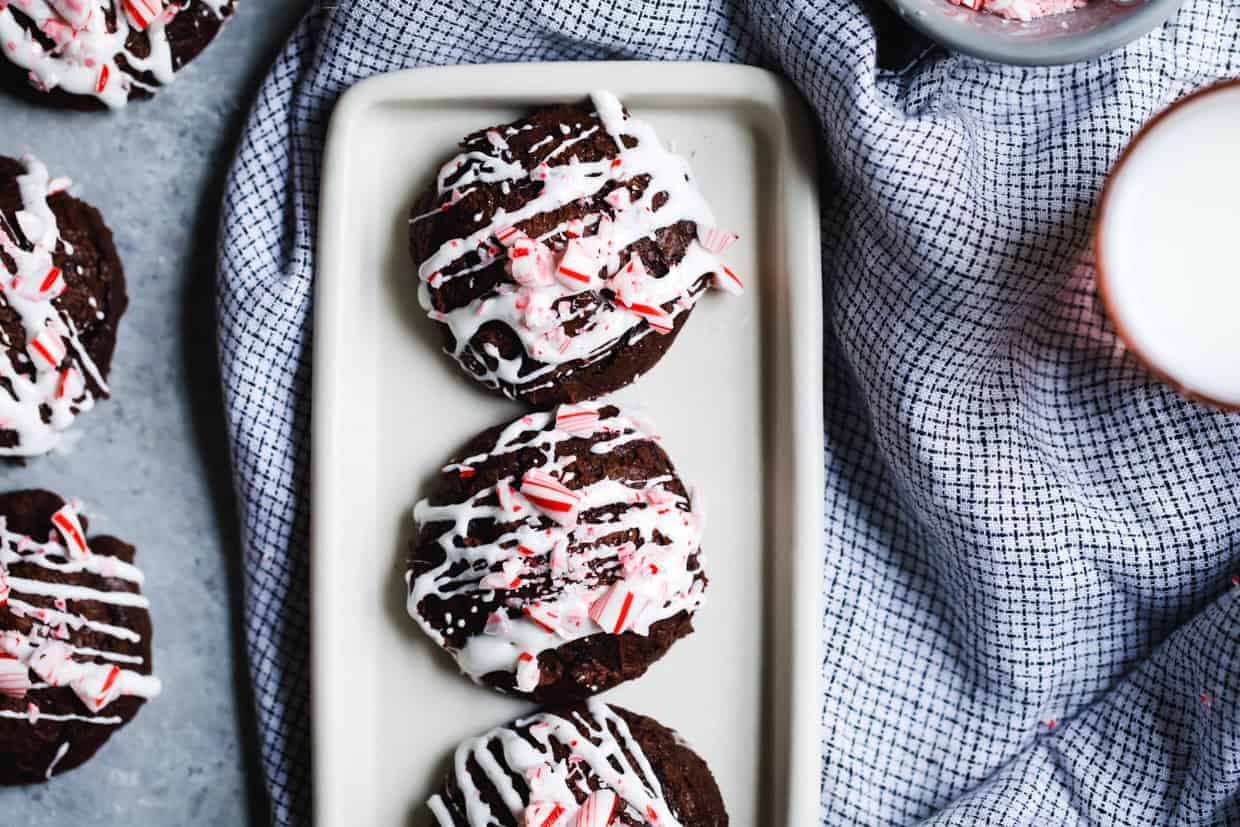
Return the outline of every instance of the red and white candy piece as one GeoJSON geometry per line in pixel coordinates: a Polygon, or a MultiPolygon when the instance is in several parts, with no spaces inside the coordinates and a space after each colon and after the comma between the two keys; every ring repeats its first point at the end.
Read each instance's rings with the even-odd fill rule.
{"type": "Polygon", "coordinates": [[[673,504],[677,502],[679,498],[674,494],[666,489],[661,485],[655,485],[644,492],[644,498],[647,503],[654,507],[659,514],[663,514],[668,512],[673,504]]]}
{"type": "Polygon", "coordinates": [[[16,658],[20,657],[28,643],[21,633],[11,630],[0,633],[0,653],[6,654],[12,657],[16,658]]]}
{"type": "Polygon", "coordinates": [[[514,303],[515,308],[521,312],[521,324],[527,329],[534,331],[545,331],[555,339],[551,332],[554,328],[559,317],[554,307],[555,297],[548,291],[536,290],[522,291],[514,303]]]}
{"type": "Polygon", "coordinates": [[[588,244],[582,239],[573,238],[568,240],[562,257],[555,272],[555,276],[560,283],[570,289],[580,291],[594,288],[599,284],[598,274],[601,264],[596,245],[588,244]]]}
{"type": "Polygon", "coordinates": [[[526,509],[521,503],[517,501],[515,493],[507,478],[496,483],[496,492],[498,501],[503,512],[509,515],[517,515],[526,509]]]}
{"type": "Polygon", "coordinates": [[[18,699],[24,698],[32,685],[29,676],[29,668],[19,660],[5,657],[0,659],[0,695],[18,699]]]}
{"type": "Polygon", "coordinates": [[[56,370],[65,357],[67,349],[60,335],[50,327],[45,327],[35,338],[28,343],[27,349],[28,353],[38,369],[42,371],[56,370]]]}
{"type": "Polygon", "coordinates": [[[159,16],[163,11],[163,5],[162,0],[124,0],[123,5],[126,16],[137,31],[145,31],[159,16]]]}
{"type": "Polygon", "coordinates": [[[627,306],[640,301],[644,294],[644,289],[649,277],[644,263],[638,255],[634,254],[624,266],[609,280],[608,285],[623,306],[627,306]]]}
{"type": "Polygon", "coordinates": [[[114,700],[120,695],[120,668],[114,665],[93,665],[86,672],[71,683],[71,688],[89,709],[96,712],[102,709],[114,700]]]}
{"type": "Polygon", "coordinates": [[[549,556],[549,564],[551,572],[553,576],[564,574],[568,569],[569,564],[568,551],[568,538],[561,538],[556,543],[552,549],[549,556]]]}
{"type": "MultiPolygon", "coordinates": [[[[573,339],[567,333],[563,325],[555,325],[545,330],[542,336],[542,340],[546,343],[546,347],[560,353],[565,353],[572,344],[573,339]]],[[[558,319],[558,315],[551,311],[553,321],[558,319]]]]}
{"type": "Polygon", "coordinates": [[[554,271],[554,259],[549,249],[539,241],[524,236],[513,241],[508,247],[508,257],[507,268],[514,281],[523,286],[547,286],[553,283],[556,277],[554,271]]]}
{"type": "Polygon", "coordinates": [[[557,631],[559,625],[560,615],[553,605],[539,601],[535,601],[522,608],[522,612],[534,623],[545,631],[553,633],[557,631]]]}
{"type": "Polygon", "coordinates": [[[566,811],[560,803],[541,801],[533,801],[525,808],[522,827],[554,827],[561,824],[566,811]]]}
{"type": "Polygon", "coordinates": [[[558,407],[556,411],[555,428],[560,431],[579,436],[590,436],[597,430],[600,419],[600,414],[596,408],[580,405],[565,404],[558,407]]]}
{"type": "Polygon", "coordinates": [[[71,505],[66,504],[53,514],[51,521],[63,539],[68,550],[70,559],[80,559],[90,556],[90,552],[78,515],[71,505]]]}
{"type": "Polygon", "coordinates": [[[674,331],[674,318],[660,306],[639,302],[635,303],[622,305],[628,310],[644,319],[656,333],[665,335],[674,331]]]}
{"type": "Polygon", "coordinates": [[[535,468],[527,471],[522,478],[521,493],[542,512],[563,526],[575,525],[582,498],[579,493],[571,490],[545,471],[535,468]]]}
{"type": "Polygon", "coordinates": [[[53,7],[57,14],[76,29],[81,29],[86,25],[96,4],[93,0],[49,0],[49,4],[53,7]]]}
{"type": "Polygon", "coordinates": [[[720,271],[712,273],[712,283],[714,287],[732,295],[741,295],[744,291],[744,287],[743,283],[737,275],[728,267],[721,265],[720,271]]]}
{"type": "Polygon", "coordinates": [[[8,575],[7,570],[1,562],[0,565],[0,608],[6,604],[11,592],[11,588],[8,582],[8,575]]]}
{"type": "Polygon", "coordinates": [[[619,808],[620,799],[614,791],[608,790],[598,790],[591,793],[582,804],[576,815],[573,827],[611,827],[619,808]]]}
{"type": "Polygon", "coordinates": [[[30,669],[45,682],[53,686],[61,685],[66,677],[64,669],[72,664],[71,656],[73,651],[64,643],[59,641],[49,641],[40,646],[30,657],[28,664],[30,669]]]}
{"type": "Polygon", "coordinates": [[[574,612],[565,615],[561,622],[561,627],[559,631],[560,636],[566,640],[576,639],[584,636],[589,631],[588,626],[591,622],[586,614],[574,612]]]}
{"type": "Polygon", "coordinates": [[[523,565],[519,558],[509,558],[503,562],[500,572],[491,572],[480,578],[480,586],[485,589],[492,590],[509,590],[519,588],[522,582],[520,575],[523,565]]]}
{"type": "MultiPolygon", "coordinates": [[[[515,676],[517,689],[522,692],[531,692],[538,687],[540,676],[540,670],[536,656],[528,652],[523,652],[519,654],[515,676]]],[[[548,823],[555,824],[554,820],[548,823]]]]}
{"type": "Polygon", "coordinates": [[[66,290],[66,284],[61,269],[52,265],[38,285],[36,298],[47,300],[58,297],[66,290]]]}
{"type": "Polygon", "coordinates": [[[502,635],[507,635],[511,630],[511,623],[506,613],[502,612],[493,612],[488,615],[484,629],[484,634],[495,636],[502,635]]]}
{"type": "Polygon", "coordinates": [[[634,626],[637,619],[646,606],[646,601],[635,593],[623,581],[619,581],[608,588],[606,592],[594,602],[590,610],[590,618],[606,631],[612,634],[618,634],[634,626]]]}
{"type": "Polygon", "coordinates": [[[511,247],[517,240],[527,237],[525,233],[513,225],[506,225],[498,230],[495,237],[504,247],[511,247]]]}
{"type": "Polygon", "coordinates": [[[702,247],[712,253],[719,254],[740,238],[737,234],[712,227],[697,225],[697,240],[702,247]]]}
{"type": "Polygon", "coordinates": [[[42,25],[41,31],[58,47],[63,47],[74,39],[76,32],[73,26],[57,17],[46,19],[42,25]]]}
{"type": "Polygon", "coordinates": [[[637,554],[635,546],[626,543],[618,548],[617,553],[617,557],[620,562],[621,569],[625,577],[633,577],[638,573],[642,565],[643,557],[637,554]]]}

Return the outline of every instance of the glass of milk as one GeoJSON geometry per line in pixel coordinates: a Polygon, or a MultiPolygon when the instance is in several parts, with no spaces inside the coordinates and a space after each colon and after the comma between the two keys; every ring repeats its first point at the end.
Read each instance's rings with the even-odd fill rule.
{"type": "Polygon", "coordinates": [[[1199,90],[1167,108],[1141,130],[1117,161],[1101,195],[1095,242],[1099,291],[1122,340],[1153,372],[1188,395],[1226,409],[1240,411],[1240,82],[1239,78],[1199,90]]]}

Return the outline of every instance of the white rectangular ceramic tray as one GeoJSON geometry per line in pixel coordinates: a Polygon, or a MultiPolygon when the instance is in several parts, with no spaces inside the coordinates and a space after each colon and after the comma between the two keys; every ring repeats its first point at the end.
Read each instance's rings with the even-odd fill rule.
{"type": "Polygon", "coordinates": [[[749,288],[743,297],[710,292],[660,364],[618,400],[642,407],[658,426],[681,476],[705,493],[709,599],[695,620],[696,633],[681,641],[641,679],[612,691],[607,698],[677,728],[714,769],[735,827],[807,827],[817,823],[820,766],[819,609],[822,514],[821,318],[818,210],[813,148],[803,104],[787,84],[761,69],[713,64],[573,63],[420,69],[368,79],[342,97],[331,123],[323,176],[314,344],[312,558],[313,722],[316,821],[325,826],[428,824],[424,801],[438,786],[456,744],[531,708],[471,684],[405,615],[403,561],[412,526],[411,508],[427,480],[472,434],[519,415],[520,407],[475,385],[439,348],[439,333],[418,308],[406,240],[408,208],[464,134],[515,118],[534,106],[581,99],[594,89],[609,89],[690,161],[721,226],[742,234],[726,258],[749,288]]]}

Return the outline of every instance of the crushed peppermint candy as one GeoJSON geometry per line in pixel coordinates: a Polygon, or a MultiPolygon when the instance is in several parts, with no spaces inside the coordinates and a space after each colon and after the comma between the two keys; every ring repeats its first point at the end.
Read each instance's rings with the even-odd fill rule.
{"type": "Polygon", "coordinates": [[[532,692],[540,683],[540,671],[536,655],[528,652],[521,652],[517,659],[516,676],[516,686],[519,691],[526,692],[532,692]]]}
{"type": "Polygon", "coordinates": [[[571,525],[575,524],[582,499],[581,495],[566,486],[549,473],[536,468],[527,471],[522,479],[520,492],[542,512],[563,525],[571,525]]]}
{"type": "Polygon", "coordinates": [[[947,0],[952,4],[980,12],[990,13],[1007,19],[1028,22],[1038,18],[1062,14],[1083,8],[1088,4],[1088,0],[947,0]]]}

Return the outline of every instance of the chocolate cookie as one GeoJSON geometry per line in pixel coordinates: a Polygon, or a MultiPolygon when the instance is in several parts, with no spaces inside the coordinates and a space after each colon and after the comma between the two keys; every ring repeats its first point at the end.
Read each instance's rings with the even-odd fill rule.
{"type": "Polygon", "coordinates": [[[24,457],[42,454],[54,449],[79,412],[91,409],[96,399],[108,397],[108,376],[120,318],[127,306],[124,273],[109,231],[98,211],[67,193],[67,179],[50,180],[45,165],[30,157],[18,161],[0,156],[0,457],[24,457]]]}
{"type": "Polygon", "coordinates": [[[700,521],[687,490],[648,425],[609,406],[582,404],[534,414],[477,436],[441,473],[429,497],[414,509],[419,528],[410,557],[408,609],[433,640],[454,655],[462,671],[475,680],[503,691],[549,702],[575,701],[640,676],[680,638],[692,632],[691,620],[707,584],[700,553],[700,521]]]}
{"type": "Polygon", "coordinates": [[[151,673],[151,626],[147,600],[139,593],[143,575],[134,565],[134,548],[110,536],[86,537],[87,524],[72,504],[47,491],[31,490],[0,495],[0,785],[37,783],[84,763],[161,688],[151,673]]]}
{"type": "Polygon", "coordinates": [[[3,50],[2,73],[8,88],[38,102],[75,109],[120,108],[132,97],[150,97],[159,87],[172,82],[176,73],[210,43],[226,20],[235,12],[235,0],[30,0],[26,2],[0,3],[0,42],[10,45],[3,50]]]}
{"type": "Polygon", "coordinates": [[[651,369],[670,346],[709,284],[739,294],[742,284],[717,256],[737,236],[716,229],[710,209],[693,183],[687,162],[664,148],[648,123],[629,117],[612,94],[599,91],[588,104],[548,107],[510,124],[475,133],[461,143],[462,152],[442,166],[435,182],[415,206],[410,221],[411,252],[420,278],[419,299],[431,318],[443,324],[447,351],[477,380],[538,407],[596,398],[624,386],[651,369]]]}
{"type": "Polygon", "coordinates": [[[675,733],[654,720],[593,699],[587,703],[539,713],[460,745],[442,791],[427,803],[438,827],[534,826],[579,827],[610,827],[653,825],[660,827],[727,827],[728,818],[718,787],[706,763],[675,733]]]}

